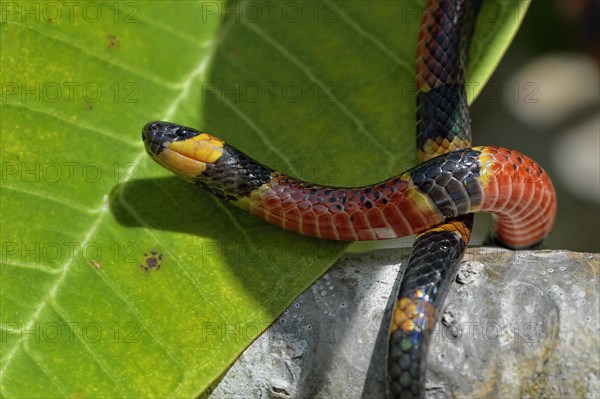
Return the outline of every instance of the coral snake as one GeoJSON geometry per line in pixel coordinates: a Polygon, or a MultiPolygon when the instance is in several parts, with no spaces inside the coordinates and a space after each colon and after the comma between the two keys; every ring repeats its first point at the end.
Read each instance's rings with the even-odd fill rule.
{"type": "Polygon", "coordinates": [[[428,331],[432,330],[450,284],[469,241],[474,212],[490,212],[496,215],[494,238],[501,245],[515,249],[531,247],[542,241],[552,228],[556,212],[555,192],[547,173],[530,158],[518,152],[496,147],[471,147],[471,132],[466,93],[464,68],[476,15],[480,6],[478,0],[429,0],[421,22],[417,51],[417,147],[421,164],[379,183],[361,187],[328,187],[303,181],[280,173],[262,164],[210,134],[169,122],[156,121],[145,124],[142,134],[146,150],[156,162],[183,178],[277,226],[305,235],[332,240],[382,240],[417,234],[395,304],[391,323],[388,359],[388,387],[391,398],[424,397],[425,360],[428,343],[428,331]]]}

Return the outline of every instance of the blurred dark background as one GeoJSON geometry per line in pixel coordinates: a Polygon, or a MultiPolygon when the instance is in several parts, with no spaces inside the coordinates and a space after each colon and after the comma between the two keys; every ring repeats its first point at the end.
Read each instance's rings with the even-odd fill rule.
{"type": "MultiPolygon", "coordinates": [[[[557,191],[559,208],[556,225],[545,247],[588,252],[600,252],[600,34],[600,1],[565,0],[561,1],[540,0],[533,2],[516,37],[496,71],[472,107],[474,145],[497,145],[519,150],[541,163],[551,176],[557,191]]],[[[480,219],[476,231],[483,233],[490,226],[480,219]]]]}

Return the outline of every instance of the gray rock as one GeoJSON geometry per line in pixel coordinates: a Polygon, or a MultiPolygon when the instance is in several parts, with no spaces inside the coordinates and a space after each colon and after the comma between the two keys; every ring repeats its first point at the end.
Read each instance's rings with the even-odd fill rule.
{"type": "MultiPolygon", "coordinates": [[[[461,284],[453,284],[432,340],[428,359],[427,398],[476,397],[533,398],[600,397],[600,292],[598,288],[600,255],[558,251],[512,251],[494,248],[475,248],[468,251],[460,273],[461,284]]],[[[399,284],[399,261],[406,262],[403,250],[384,250],[376,252],[346,255],[309,289],[301,295],[269,329],[245,351],[220,382],[210,398],[382,398],[385,394],[385,374],[388,321],[393,303],[392,292],[399,284]]]]}

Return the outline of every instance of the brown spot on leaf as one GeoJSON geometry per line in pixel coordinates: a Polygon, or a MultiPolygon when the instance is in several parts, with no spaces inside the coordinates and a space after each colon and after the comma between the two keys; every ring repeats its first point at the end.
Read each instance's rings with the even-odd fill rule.
{"type": "Polygon", "coordinates": [[[119,44],[119,42],[116,36],[112,34],[108,34],[107,37],[108,43],[107,48],[110,50],[117,48],[119,44]]]}
{"type": "Polygon", "coordinates": [[[162,262],[163,254],[154,250],[144,254],[144,259],[140,267],[147,272],[160,269],[160,267],[162,262]]]}

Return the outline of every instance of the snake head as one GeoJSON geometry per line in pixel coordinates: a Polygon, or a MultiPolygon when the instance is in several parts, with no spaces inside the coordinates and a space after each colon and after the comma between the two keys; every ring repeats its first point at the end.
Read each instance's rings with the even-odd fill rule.
{"type": "Polygon", "coordinates": [[[224,143],[219,139],[198,130],[169,122],[155,121],[146,124],[142,130],[142,137],[147,152],[155,161],[186,180],[194,180],[206,170],[207,164],[213,164],[222,156],[224,143]]]}
{"type": "Polygon", "coordinates": [[[155,121],[146,124],[142,130],[142,136],[147,153],[158,163],[186,180],[201,186],[219,197],[230,200],[235,200],[247,196],[254,190],[271,180],[273,170],[257,162],[232,146],[228,145],[221,140],[208,134],[191,128],[168,122],[155,121]]]}

